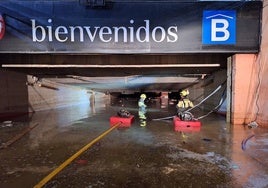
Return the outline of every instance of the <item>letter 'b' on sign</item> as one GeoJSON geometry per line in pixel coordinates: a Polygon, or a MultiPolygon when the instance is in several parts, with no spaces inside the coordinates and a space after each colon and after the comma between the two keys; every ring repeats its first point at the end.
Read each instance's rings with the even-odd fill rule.
{"type": "Polygon", "coordinates": [[[222,10],[224,11],[204,11],[203,13],[202,38],[202,44],[207,44],[211,45],[215,44],[216,45],[220,44],[225,45],[235,44],[236,42],[236,12],[234,11],[226,11],[222,10]]]}

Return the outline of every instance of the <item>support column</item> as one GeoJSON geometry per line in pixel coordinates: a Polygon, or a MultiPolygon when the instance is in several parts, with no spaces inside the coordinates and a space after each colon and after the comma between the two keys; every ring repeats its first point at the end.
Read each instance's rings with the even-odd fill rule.
{"type": "Polygon", "coordinates": [[[257,76],[256,65],[256,54],[237,54],[233,56],[232,69],[232,101],[231,124],[246,124],[250,122],[254,117],[254,109],[255,107],[253,102],[256,90],[256,83],[255,81],[257,76]]]}
{"type": "Polygon", "coordinates": [[[28,112],[28,93],[26,84],[27,80],[27,76],[26,75],[14,72],[2,70],[0,70],[0,119],[6,119],[20,115],[29,113],[28,112]]]}

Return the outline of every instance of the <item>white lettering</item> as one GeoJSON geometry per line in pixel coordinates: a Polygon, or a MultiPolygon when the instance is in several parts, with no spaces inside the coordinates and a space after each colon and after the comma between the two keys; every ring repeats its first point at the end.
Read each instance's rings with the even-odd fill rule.
{"type": "MultiPolygon", "coordinates": [[[[152,41],[157,43],[165,41],[168,42],[176,42],[178,39],[178,30],[177,26],[172,26],[165,28],[161,26],[157,26],[153,27],[150,24],[150,20],[145,19],[142,25],[136,26],[134,25],[135,21],[131,19],[129,22],[130,26],[112,26],[114,27],[106,26],[65,26],[61,25],[57,26],[53,26],[53,22],[52,19],[48,19],[49,24],[44,26],[35,24],[37,20],[31,19],[32,27],[32,38],[33,42],[42,42],[46,40],[49,42],[57,41],[62,43],[65,42],[77,42],[75,41],[84,42],[93,42],[96,40],[98,40],[105,43],[112,42],[118,43],[121,42],[127,43],[128,42],[132,43],[137,42],[145,43],[152,41]]],[[[211,36],[218,40],[222,40],[229,37],[229,33],[227,30],[228,26],[228,22],[221,22],[217,21],[217,23],[223,24],[223,27],[217,27],[216,22],[214,25],[214,36],[211,36]],[[215,34],[220,32],[224,34],[224,37],[220,38],[215,34]]]]}
{"type": "Polygon", "coordinates": [[[125,27],[113,27],[115,32],[115,36],[114,34],[115,38],[114,41],[116,42],[120,41],[118,40],[119,30],[121,30],[123,31],[123,42],[127,42],[127,28],[125,27]]]}
{"type": "MultiPolygon", "coordinates": [[[[132,27],[128,27],[130,31],[130,42],[134,42],[134,28],[132,27]]],[[[133,24],[134,24],[134,20],[130,20],[130,23],[133,24]]]]}
{"type": "Polygon", "coordinates": [[[148,20],[144,20],[146,25],[145,27],[143,26],[138,28],[136,32],[136,39],[140,42],[149,42],[149,25],[150,21],[148,20]],[[143,35],[144,39],[142,40],[141,38],[143,35]],[[144,30],[144,33],[141,33],[142,30],[144,30]]]}
{"type": "Polygon", "coordinates": [[[165,40],[166,34],[166,33],[163,27],[158,26],[156,27],[152,30],[152,37],[155,42],[161,42],[165,40]],[[160,30],[160,40],[157,40],[156,36],[157,30],[160,30]]]}
{"type": "Polygon", "coordinates": [[[57,41],[61,42],[64,42],[68,40],[68,36],[64,36],[66,37],[62,36],[65,38],[61,38],[60,35],[67,35],[68,33],[68,32],[67,28],[63,26],[60,26],[56,28],[55,31],[55,39],[56,37],[57,41]]]}
{"type": "Polygon", "coordinates": [[[172,26],[168,28],[168,35],[170,36],[167,36],[167,42],[176,42],[178,39],[178,34],[177,36],[178,29],[177,31],[177,26],[172,26]],[[172,39],[173,36],[173,41],[172,39]]]}
{"type": "Polygon", "coordinates": [[[102,27],[99,32],[99,36],[101,41],[105,42],[109,42],[113,39],[112,38],[110,35],[112,34],[112,32],[111,28],[107,27],[102,27]],[[106,39],[103,37],[106,35],[108,35],[108,38],[106,39]]]}
{"type": "MultiPolygon", "coordinates": [[[[53,41],[52,36],[52,32],[53,34],[52,30],[52,26],[47,26],[48,30],[48,37],[50,42],[53,41]]],[[[52,20],[50,19],[48,19],[48,23],[52,23],[52,20]]]]}
{"type": "Polygon", "coordinates": [[[94,32],[92,35],[90,28],[91,27],[84,27],[86,30],[91,42],[93,42],[95,39],[97,32],[100,27],[94,27],[94,32]]]}
{"type": "Polygon", "coordinates": [[[78,29],[79,31],[80,36],[79,39],[80,37],[80,42],[84,42],[84,37],[83,28],[81,26],[77,26],[73,27],[75,26],[70,26],[71,36],[71,42],[74,42],[75,40],[75,30],[78,29]]]}
{"type": "Polygon", "coordinates": [[[44,28],[45,27],[40,26],[36,26],[35,21],[34,19],[31,19],[32,25],[32,38],[33,42],[41,42],[45,40],[46,36],[46,32],[44,28]],[[37,31],[40,30],[41,34],[40,32],[41,38],[38,39],[37,35],[37,31]]]}
{"type": "Polygon", "coordinates": [[[225,41],[229,39],[230,35],[229,31],[227,29],[229,26],[229,22],[225,19],[212,19],[211,22],[211,41],[225,41]],[[217,27],[219,24],[223,26],[221,27],[217,27]],[[219,36],[218,36],[217,33],[220,34],[224,34],[219,36]]]}

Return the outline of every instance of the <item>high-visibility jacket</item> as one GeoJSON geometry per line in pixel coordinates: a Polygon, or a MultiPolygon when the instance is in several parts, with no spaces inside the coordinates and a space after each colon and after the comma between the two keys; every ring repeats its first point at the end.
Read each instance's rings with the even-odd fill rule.
{"type": "Polygon", "coordinates": [[[144,99],[140,99],[138,103],[138,105],[140,108],[144,107],[142,108],[147,107],[144,103],[144,99]]]}
{"type": "Polygon", "coordinates": [[[191,109],[194,105],[193,104],[189,99],[186,98],[184,99],[179,100],[178,105],[177,103],[177,108],[187,108],[191,107],[191,109]]]}

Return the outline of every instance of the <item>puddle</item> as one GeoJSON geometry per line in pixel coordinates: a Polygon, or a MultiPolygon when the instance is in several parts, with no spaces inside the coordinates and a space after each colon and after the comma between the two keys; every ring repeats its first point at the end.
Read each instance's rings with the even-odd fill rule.
{"type": "MultiPolygon", "coordinates": [[[[149,104],[143,121],[147,121],[144,127],[140,125],[139,114],[136,101],[128,100],[123,107],[135,116],[134,123],[128,128],[115,129],[86,151],[47,183],[47,187],[253,187],[268,187],[267,161],[266,157],[268,152],[267,143],[268,130],[259,128],[249,129],[242,126],[231,126],[226,123],[224,117],[213,114],[201,120],[202,125],[199,131],[174,131],[172,119],[161,121],[154,121],[152,119],[173,116],[176,110],[174,104],[164,107],[154,102],[149,104]],[[245,150],[241,150],[241,142],[251,134],[256,135],[247,141],[245,150]]],[[[39,125],[9,147],[0,150],[0,187],[33,187],[53,170],[91,141],[105,131],[110,128],[109,118],[117,113],[122,106],[113,100],[113,104],[96,104],[93,109],[88,105],[73,106],[50,111],[38,112],[26,121],[12,120],[12,126],[8,127],[0,126],[0,137],[2,144],[22,131],[24,127],[38,123],[39,125]]],[[[196,114],[206,113],[197,111],[196,114]]]]}

